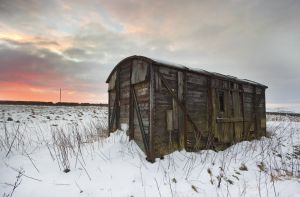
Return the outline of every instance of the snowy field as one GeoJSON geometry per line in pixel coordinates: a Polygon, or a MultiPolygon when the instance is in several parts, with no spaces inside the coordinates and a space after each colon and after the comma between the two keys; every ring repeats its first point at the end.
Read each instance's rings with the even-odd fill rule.
{"type": "Polygon", "coordinates": [[[268,196],[300,196],[300,123],[298,118],[274,116],[267,116],[268,138],[264,137],[259,140],[245,141],[232,146],[224,151],[216,152],[209,150],[193,153],[178,151],[166,156],[163,160],[158,159],[152,164],[145,160],[145,156],[133,141],[129,141],[124,131],[118,131],[106,138],[107,126],[107,108],[88,106],[90,107],[25,106],[0,105],[0,196],[32,197],[37,196],[59,197],[64,196],[145,196],[173,196],[268,196]]]}

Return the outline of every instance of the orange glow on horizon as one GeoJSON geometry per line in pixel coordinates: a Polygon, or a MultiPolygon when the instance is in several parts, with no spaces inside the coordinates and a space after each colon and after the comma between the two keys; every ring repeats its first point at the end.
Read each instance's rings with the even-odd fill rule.
{"type": "MultiPolygon", "coordinates": [[[[12,82],[0,82],[0,100],[26,101],[34,101],[55,102],[59,102],[59,88],[56,90],[45,87],[32,86],[30,85],[12,82]]],[[[83,93],[73,90],[62,90],[62,102],[67,102],[90,103],[107,103],[107,95],[98,95],[87,93],[83,93]]]]}

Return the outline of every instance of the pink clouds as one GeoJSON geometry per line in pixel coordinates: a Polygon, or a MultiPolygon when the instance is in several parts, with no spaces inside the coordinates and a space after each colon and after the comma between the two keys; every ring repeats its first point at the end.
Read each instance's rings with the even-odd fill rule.
{"type": "Polygon", "coordinates": [[[101,71],[95,63],[91,62],[76,62],[66,59],[62,56],[48,50],[36,48],[34,44],[28,43],[24,46],[24,44],[16,41],[8,41],[10,47],[4,47],[0,48],[0,85],[1,95],[0,99],[9,100],[29,100],[52,101],[57,101],[57,92],[61,87],[64,91],[63,101],[68,102],[106,102],[107,95],[99,93],[107,89],[101,83],[101,79],[95,81],[95,78],[101,71]],[[93,66],[93,68],[89,70],[89,66],[93,66]],[[90,71],[94,74],[89,74],[90,71]]]}
{"type": "MultiPolygon", "coordinates": [[[[56,91],[61,87],[66,90],[67,99],[107,100],[105,79],[112,69],[121,59],[131,55],[137,54],[170,61],[194,67],[250,79],[266,84],[270,87],[267,97],[271,103],[284,103],[300,97],[299,85],[300,80],[298,76],[300,60],[298,53],[299,49],[299,1],[288,0],[258,1],[221,1],[213,0],[205,1],[193,0],[189,1],[173,0],[159,1],[137,0],[126,1],[120,0],[107,1],[99,0],[84,1],[79,0],[67,1],[54,0],[50,1],[36,1],[11,0],[1,2],[0,7],[0,84],[11,90],[18,88],[14,83],[27,90],[37,99],[39,94],[44,100],[43,93],[53,100],[56,91]]],[[[5,92],[13,98],[18,94],[11,92],[5,92]]]]}

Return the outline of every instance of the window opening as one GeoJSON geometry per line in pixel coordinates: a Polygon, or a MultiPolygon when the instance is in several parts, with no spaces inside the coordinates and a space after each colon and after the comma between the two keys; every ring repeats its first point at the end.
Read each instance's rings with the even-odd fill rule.
{"type": "Polygon", "coordinates": [[[225,111],[224,108],[224,92],[222,91],[220,92],[219,93],[219,110],[220,112],[224,112],[225,111]]]}

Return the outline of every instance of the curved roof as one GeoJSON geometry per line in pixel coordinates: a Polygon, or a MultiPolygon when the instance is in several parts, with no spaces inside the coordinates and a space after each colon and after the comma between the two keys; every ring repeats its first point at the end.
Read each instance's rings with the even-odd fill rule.
{"type": "Polygon", "coordinates": [[[224,75],[219,73],[213,72],[209,72],[205,70],[200,69],[190,68],[180,64],[172,63],[167,61],[150,58],[144,56],[134,55],[132,56],[130,56],[120,61],[114,68],[111,72],[106,81],[106,83],[109,83],[109,81],[112,75],[118,67],[120,65],[126,61],[134,59],[138,59],[146,61],[150,63],[152,63],[157,64],[161,66],[174,68],[178,70],[186,71],[190,72],[197,73],[209,76],[213,76],[219,78],[221,78],[229,80],[237,81],[239,82],[251,84],[266,88],[268,87],[264,85],[257,82],[246,79],[240,79],[236,77],[228,75],[224,75]]]}

